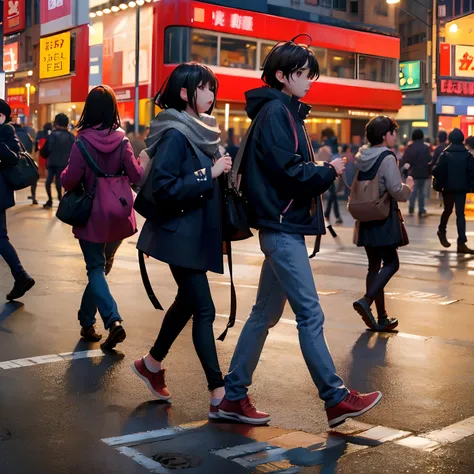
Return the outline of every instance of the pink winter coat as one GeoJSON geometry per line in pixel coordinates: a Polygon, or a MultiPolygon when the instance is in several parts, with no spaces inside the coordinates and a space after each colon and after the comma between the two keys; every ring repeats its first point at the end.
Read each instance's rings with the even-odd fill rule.
{"type": "MultiPolygon", "coordinates": [[[[80,132],[78,137],[87,142],[86,146],[101,170],[105,173],[111,175],[117,175],[120,171],[120,160],[121,144],[126,134],[121,128],[111,132],[104,130],[87,129],[80,132]]],[[[108,226],[104,226],[93,208],[89,221],[85,227],[73,227],[73,232],[76,238],[88,241],[102,243],[118,241],[136,233],[136,220],[134,210],[128,219],[124,221],[123,226],[118,226],[111,231],[106,230],[108,226]]],[[[74,189],[83,181],[86,191],[91,191],[95,180],[95,176],[86,163],[77,145],[73,145],[70,156],[68,166],[61,175],[61,183],[66,191],[74,189]]],[[[123,147],[123,158],[125,171],[131,183],[138,183],[142,178],[143,170],[135,158],[133,150],[129,142],[123,147]]]]}

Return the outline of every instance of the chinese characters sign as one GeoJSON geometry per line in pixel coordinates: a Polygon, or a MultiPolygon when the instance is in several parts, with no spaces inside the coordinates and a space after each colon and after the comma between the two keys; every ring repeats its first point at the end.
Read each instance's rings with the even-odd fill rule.
{"type": "Polygon", "coordinates": [[[18,41],[13,43],[4,45],[3,61],[4,67],[4,72],[15,72],[18,68],[18,41]]]}
{"type": "Polygon", "coordinates": [[[26,25],[26,19],[25,0],[4,0],[4,34],[6,35],[14,33],[25,29],[26,25]]]}
{"type": "Polygon", "coordinates": [[[208,5],[201,4],[198,6],[194,6],[192,23],[200,23],[210,28],[223,30],[229,32],[246,32],[251,33],[256,31],[255,17],[246,12],[225,8],[218,8],[208,5]]]}
{"type": "Polygon", "coordinates": [[[470,46],[461,46],[457,45],[455,51],[455,75],[459,77],[467,77],[474,78],[474,47],[470,46]]]}
{"type": "Polygon", "coordinates": [[[62,18],[71,14],[71,0],[41,0],[41,23],[44,24],[62,18]]]}
{"type": "Polygon", "coordinates": [[[442,79],[440,86],[440,95],[448,95],[465,96],[474,97],[474,82],[463,81],[453,80],[448,80],[442,79]]]}
{"type": "Polygon", "coordinates": [[[406,61],[400,63],[400,71],[399,75],[400,79],[400,89],[403,91],[416,90],[421,88],[421,61],[406,61]]]}
{"type": "Polygon", "coordinates": [[[62,76],[70,74],[70,62],[71,58],[70,43],[70,33],[68,32],[52,36],[41,38],[40,43],[40,78],[42,79],[62,76]]]}

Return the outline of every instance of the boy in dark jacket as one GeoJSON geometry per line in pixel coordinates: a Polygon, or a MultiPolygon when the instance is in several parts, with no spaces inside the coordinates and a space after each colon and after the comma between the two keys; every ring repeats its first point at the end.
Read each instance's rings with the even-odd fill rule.
{"type": "Polygon", "coordinates": [[[416,200],[418,196],[419,206],[419,216],[424,218],[427,214],[425,207],[425,195],[430,182],[431,172],[431,164],[432,160],[430,148],[424,141],[424,135],[422,130],[418,129],[413,131],[412,137],[413,143],[407,147],[403,157],[401,165],[409,165],[408,173],[415,181],[415,186],[409,202],[409,214],[413,215],[415,211],[416,200]]]}
{"type": "Polygon", "coordinates": [[[364,395],[357,395],[347,389],[338,375],[324,337],[323,325],[324,317],[316,289],[305,243],[305,235],[320,235],[325,233],[324,219],[321,196],[344,171],[344,161],[340,159],[318,166],[303,122],[311,108],[298,100],[309,91],[312,81],[319,76],[319,67],[313,52],[308,46],[289,42],[277,44],[264,61],[262,78],[267,86],[247,92],[247,114],[255,122],[246,147],[242,184],[254,212],[252,225],[259,230],[260,245],[265,257],[255,306],[242,331],[226,380],[226,396],[219,406],[219,416],[252,424],[265,424],[271,419],[269,414],[257,411],[246,394],[270,328],[279,322],[287,299],[296,315],[301,348],[307,365],[320,396],[324,400],[330,427],[337,426],[347,419],[364,413],[377,404],[382,396],[380,392],[364,395]]]}
{"type": "Polygon", "coordinates": [[[0,254],[8,265],[15,280],[14,286],[12,290],[7,296],[7,300],[15,300],[21,297],[30,289],[34,286],[35,282],[31,277],[24,269],[19,259],[17,252],[9,239],[7,229],[6,210],[15,205],[13,190],[3,172],[14,166],[18,163],[18,153],[20,150],[19,142],[14,129],[11,123],[11,109],[8,103],[0,99],[0,254]]]}
{"type": "Polygon", "coordinates": [[[457,253],[462,254],[474,254],[474,251],[467,247],[465,210],[466,198],[466,194],[470,192],[473,187],[474,181],[474,158],[463,144],[464,140],[464,135],[460,129],[455,129],[449,134],[449,139],[451,143],[440,156],[439,161],[433,173],[443,191],[444,211],[442,215],[437,235],[442,245],[447,249],[451,245],[447,239],[447,225],[455,204],[456,210],[458,238],[457,253]]]}
{"type": "Polygon", "coordinates": [[[59,201],[62,197],[62,191],[60,179],[62,173],[67,166],[72,147],[75,141],[74,136],[67,129],[69,122],[68,118],[65,114],[61,113],[56,115],[54,124],[55,128],[48,137],[44,146],[41,150],[41,156],[47,160],[47,168],[48,172],[46,182],[46,188],[48,200],[43,207],[46,209],[51,209],[53,204],[51,189],[51,185],[54,179],[56,186],[59,201]]]}

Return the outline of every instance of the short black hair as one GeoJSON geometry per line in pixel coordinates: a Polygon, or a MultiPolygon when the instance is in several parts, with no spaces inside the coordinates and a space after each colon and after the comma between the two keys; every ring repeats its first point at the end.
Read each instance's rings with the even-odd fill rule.
{"type": "Polygon", "coordinates": [[[84,130],[88,128],[95,128],[99,130],[108,130],[111,132],[121,127],[121,123],[118,108],[117,100],[113,89],[106,85],[100,85],[93,88],[89,93],[87,97],[82,115],[77,125],[77,130],[84,130]]]}
{"type": "Polygon", "coordinates": [[[438,139],[440,143],[444,143],[447,142],[448,138],[448,135],[446,131],[440,131],[438,135],[438,139]]]}
{"type": "Polygon", "coordinates": [[[172,108],[178,111],[184,111],[188,103],[194,112],[199,115],[196,103],[196,92],[199,85],[209,85],[209,89],[214,93],[214,102],[206,113],[210,114],[215,106],[219,84],[217,78],[211,69],[206,65],[195,62],[191,62],[181,64],[174,69],[170,76],[166,79],[157,95],[155,97],[155,104],[162,109],[167,109],[172,108]],[[187,90],[188,102],[182,99],[180,95],[182,87],[187,90]]]}
{"type": "Polygon", "coordinates": [[[335,135],[335,133],[333,129],[329,127],[325,129],[321,132],[321,137],[324,138],[330,139],[334,137],[335,135]]]}
{"type": "Polygon", "coordinates": [[[419,140],[423,140],[424,138],[424,134],[422,130],[420,129],[414,129],[412,133],[412,140],[414,141],[419,140]]]}
{"type": "Polygon", "coordinates": [[[474,136],[469,136],[465,141],[466,147],[467,145],[470,149],[474,149],[474,136]]]}
{"type": "Polygon", "coordinates": [[[293,73],[306,67],[309,69],[309,79],[318,79],[320,74],[319,65],[314,53],[307,44],[297,44],[292,40],[285,42],[277,43],[267,56],[264,61],[262,68],[263,72],[262,77],[263,82],[270,87],[282,91],[283,85],[276,77],[277,71],[281,71],[288,80],[293,73]]]}
{"type": "Polygon", "coordinates": [[[382,144],[386,135],[398,129],[399,128],[397,122],[393,119],[387,116],[377,116],[370,120],[366,126],[366,135],[367,139],[371,146],[374,146],[382,144]]]}
{"type": "Polygon", "coordinates": [[[55,116],[54,124],[60,127],[66,128],[69,124],[69,118],[64,113],[60,113],[55,116]]]}

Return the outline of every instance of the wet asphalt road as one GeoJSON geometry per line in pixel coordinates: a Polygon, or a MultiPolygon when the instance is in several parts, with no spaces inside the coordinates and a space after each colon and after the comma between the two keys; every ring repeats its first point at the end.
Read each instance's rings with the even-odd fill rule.
{"type": "MultiPolygon", "coordinates": [[[[141,285],[134,244],[136,237],[123,244],[109,279],[129,336],[116,353],[13,368],[0,371],[0,474],[126,473],[175,472],[140,465],[139,461],[164,452],[179,453],[200,465],[180,472],[242,474],[251,472],[354,473],[452,473],[469,474],[474,472],[474,436],[466,434],[460,441],[441,444],[432,452],[404,447],[393,442],[379,443],[358,451],[354,444],[324,445],[312,467],[292,467],[288,461],[248,468],[219,454],[221,449],[271,440],[295,431],[304,432],[314,440],[329,433],[325,413],[301,356],[293,314],[287,306],[282,322],[271,332],[250,391],[257,406],[273,414],[270,427],[257,429],[231,424],[205,424],[208,405],[205,380],[192,344],[190,326],[185,328],[166,361],[168,385],[173,395],[173,405],[158,403],[131,372],[130,363],[147,352],[158,331],[164,313],[153,310],[141,285]],[[141,455],[134,460],[101,440],[108,438],[184,426],[188,429],[174,434],[145,443],[135,440],[133,448],[141,455]]],[[[340,240],[325,237],[321,254],[311,263],[326,317],[326,335],[339,373],[350,388],[360,391],[381,390],[385,396],[378,407],[359,419],[365,424],[396,429],[418,435],[438,430],[474,416],[474,295],[472,291],[474,257],[458,257],[454,251],[441,251],[436,236],[437,216],[419,221],[417,217],[406,217],[412,244],[401,252],[401,270],[389,285],[388,312],[400,319],[399,334],[370,334],[352,308],[352,302],[364,292],[365,254],[351,245],[352,231],[347,217],[346,226],[338,229],[340,240]]],[[[24,194],[19,194],[20,205],[8,213],[10,235],[26,267],[38,282],[33,290],[17,304],[0,304],[0,362],[49,355],[100,349],[98,345],[80,341],[76,314],[86,279],[82,254],[68,227],[55,220],[53,212],[23,204],[24,194]]],[[[254,239],[235,244],[235,270],[239,303],[238,322],[224,343],[217,343],[222,369],[227,370],[241,327],[253,305],[262,257],[254,239]]],[[[217,311],[216,334],[224,329],[229,308],[228,276],[209,274],[217,311]]],[[[167,266],[151,261],[148,268],[155,288],[165,308],[172,302],[176,288],[167,266]]],[[[10,291],[11,278],[2,260],[0,264],[0,296],[10,291]]],[[[474,222],[468,222],[468,231],[474,246],[474,222]]],[[[304,446],[300,438],[284,448],[304,446]]],[[[454,219],[449,233],[455,243],[454,219]]],[[[363,425],[354,425],[354,431],[361,431],[363,425]]]]}

